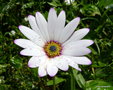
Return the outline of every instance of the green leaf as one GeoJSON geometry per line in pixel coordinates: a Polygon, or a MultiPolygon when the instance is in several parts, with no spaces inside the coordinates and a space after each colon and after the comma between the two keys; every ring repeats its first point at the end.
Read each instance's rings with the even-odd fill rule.
{"type": "Polygon", "coordinates": [[[22,9],[29,8],[31,8],[33,6],[34,2],[29,2],[31,3],[27,3],[22,6],[22,9]]]}
{"type": "Polygon", "coordinates": [[[70,85],[70,90],[76,90],[76,86],[75,88],[76,82],[75,84],[76,81],[73,74],[73,69],[71,69],[70,76],[70,80],[69,87],[70,85]]]}
{"type": "Polygon", "coordinates": [[[15,68],[21,68],[22,66],[22,61],[21,60],[14,57],[12,57],[11,60],[12,63],[15,68]]]}
{"type": "Polygon", "coordinates": [[[1,65],[0,63],[0,74],[4,72],[6,72],[6,67],[7,69],[8,64],[1,65]]]}
{"type": "Polygon", "coordinates": [[[105,7],[103,8],[111,6],[113,4],[113,0],[100,0],[98,4],[99,7],[105,7]]]}
{"type": "Polygon", "coordinates": [[[84,7],[80,9],[80,11],[83,15],[88,16],[102,15],[101,14],[99,10],[98,7],[97,7],[94,5],[85,5],[84,7]]]}
{"type": "MultiPolygon", "coordinates": [[[[55,85],[56,85],[65,81],[65,79],[57,77],[55,77],[55,85]]],[[[53,85],[53,80],[49,80],[47,83],[47,86],[53,85]]]]}
{"type": "Polygon", "coordinates": [[[85,80],[81,73],[77,73],[79,72],[77,70],[73,70],[74,77],[78,84],[80,88],[84,88],[85,86],[85,80]]]}
{"type": "Polygon", "coordinates": [[[3,69],[7,67],[8,65],[7,64],[1,65],[0,63],[0,69],[3,69]]]}
{"type": "Polygon", "coordinates": [[[94,41],[98,50],[99,56],[100,54],[100,50],[97,40],[95,39],[94,41]]]}
{"type": "Polygon", "coordinates": [[[61,6],[61,5],[58,1],[54,1],[52,2],[48,2],[48,4],[54,7],[61,6]]]}
{"type": "Polygon", "coordinates": [[[113,90],[113,87],[110,83],[102,81],[103,80],[90,80],[86,82],[86,90],[113,90]]]}
{"type": "Polygon", "coordinates": [[[5,83],[4,76],[0,76],[0,84],[5,83]]]}
{"type": "Polygon", "coordinates": [[[0,90],[9,90],[9,87],[11,86],[7,85],[3,84],[5,85],[0,85],[0,90]]]}

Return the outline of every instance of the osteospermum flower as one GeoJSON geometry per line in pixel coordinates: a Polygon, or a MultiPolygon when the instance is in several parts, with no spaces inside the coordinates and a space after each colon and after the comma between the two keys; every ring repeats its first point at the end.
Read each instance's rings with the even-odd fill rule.
{"type": "Polygon", "coordinates": [[[19,27],[20,31],[29,39],[17,39],[13,42],[16,42],[14,43],[23,48],[24,48],[20,53],[21,55],[28,56],[32,56],[29,61],[28,64],[29,67],[34,68],[39,67],[38,69],[38,73],[40,77],[42,77],[48,74],[50,76],[54,76],[57,74],[58,70],[59,69],[65,71],[67,71],[69,67],[70,66],[76,69],[77,70],[81,71],[81,70],[78,65],[78,64],[83,65],[87,65],[91,64],[91,61],[86,57],[84,55],[88,54],[92,51],[88,48],[87,47],[89,46],[94,43],[93,42],[92,40],[81,40],[89,31],[89,29],[87,28],[80,29],[76,31],[75,30],[78,25],[80,21],[80,18],[78,17],[74,19],[65,26],[66,17],[64,11],[61,11],[59,15],[57,17],[56,10],[55,12],[54,8],[51,8],[48,15],[48,21],[46,21],[46,20],[40,12],[37,12],[35,17],[31,15],[28,16],[28,18],[31,28],[21,25],[19,27]]]}

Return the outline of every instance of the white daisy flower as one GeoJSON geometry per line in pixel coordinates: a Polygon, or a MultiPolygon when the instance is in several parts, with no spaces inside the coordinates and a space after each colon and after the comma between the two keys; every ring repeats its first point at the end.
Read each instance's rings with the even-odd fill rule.
{"type": "Polygon", "coordinates": [[[29,39],[17,39],[13,42],[19,46],[23,48],[23,49],[20,53],[21,55],[28,56],[32,56],[29,61],[28,64],[29,67],[34,68],[39,67],[38,69],[38,73],[40,77],[42,77],[48,75],[52,77],[56,75],[58,71],[58,69],[65,71],[67,71],[69,67],[70,66],[76,69],[77,70],[81,71],[81,70],[78,65],[78,64],[83,65],[87,65],[91,64],[91,61],[86,57],[84,55],[88,54],[92,51],[88,48],[87,47],[89,46],[94,43],[93,42],[92,40],[81,40],[89,31],[89,29],[88,28],[84,28],[76,31],[75,30],[78,25],[80,21],[80,18],[78,17],[74,19],[65,26],[66,17],[64,11],[61,11],[59,15],[57,17],[56,10],[55,12],[54,8],[51,8],[48,15],[48,23],[46,20],[43,15],[39,12],[37,12],[35,17],[31,15],[28,16],[28,18],[31,28],[21,25],[19,27],[20,31],[29,39]]]}

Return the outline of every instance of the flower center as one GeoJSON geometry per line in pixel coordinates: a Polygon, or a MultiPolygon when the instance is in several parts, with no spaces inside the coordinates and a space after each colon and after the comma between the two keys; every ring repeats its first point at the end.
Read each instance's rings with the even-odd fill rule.
{"type": "Polygon", "coordinates": [[[49,58],[53,58],[57,56],[61,55],[62,47],[60,43],[55,41],[50,41],[46,43],[43,48],[44,48],[44,50],[46,54],[49,58]]]}
{"type": "Polygon", "coordinates": [[[51,52],[55,52],[57,48],[55,47],[57,46],[50,46],[50,50],[51,52]]]}

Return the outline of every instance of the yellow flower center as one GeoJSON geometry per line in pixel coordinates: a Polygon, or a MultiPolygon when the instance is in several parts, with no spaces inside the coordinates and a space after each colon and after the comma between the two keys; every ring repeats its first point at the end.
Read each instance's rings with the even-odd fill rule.
{"type": "Polygon", "coordinates": [[[60,43],[55,41],[50,41],[46,43],[43,48],[44,48],[44,50],[46,54],[49,58],[53,58],[57,56],[61,55],[62,47],[60,43]]]}

